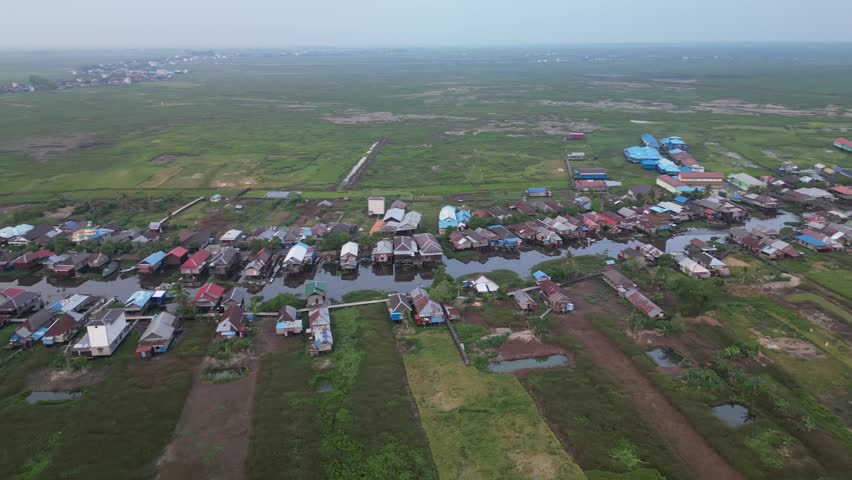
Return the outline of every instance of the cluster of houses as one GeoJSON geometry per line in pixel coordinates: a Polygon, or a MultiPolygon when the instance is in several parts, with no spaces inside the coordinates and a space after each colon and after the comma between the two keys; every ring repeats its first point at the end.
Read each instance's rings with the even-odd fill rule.
{"type": "Polygon", "coordinates": [[[371,255],[372,261],[377,264],[392,264],[404,266],[412,266],[433,265],[441,262],[443,257],[443,249],[436,236],[430,233],[418,233],[411,236],[404,235],[378,241],[372,250],[371,255]]]}
{"type": "Polygon", "coordinates": [[[548,275],[541,271],[533,272],[533,278],[537,286],[528,288],[516,290],[509,293],[516,307],[523,311],[530,312],[537,310],[538,306],[538,302],[531,296],[530,292],[537,290],[539,291],[541,298],[551,311],[558,313],[566,313],[574,311],[574,304],[563,287],[554,282],[548,275]]]}
{"type": "Polygon", "coordinates": [[[394,322],[402,321],[407,318],[413,319],[416,325],[431,325],[444,323],[449,319],[457,319],[458,315],[454,307],[443,305],[431,298],[425,289],[418,287],[407,294],[397,293],[388,296],[387,306],[390,319],[394,322]]]}
{"type": "Polygon", "coordinates": [[[384,209],[385,198],[381,197],[370,197],[368,200],[368,212],[372,215],[379,215],[369,233],[374,234],[379,232],[397,235],[409,235],[416,231],[419,227],[422,219],[422,213],[415,211],[408,211],[406,203],[400,200],[395,200],[387,210],[384,209]],[[378,214],[379,210],[384,213],[378,214]]]}
{"type": "Polygon", "coordinates": [[[64,80],[46,81],[42,83],[24,84],[17,82],[12,82],[8,85],[0,84],[0,93],[26,93],[38,91],[55,89],[59,90],[88,87],[129,85],[142,82],[170,80],[179,75],[188,73],[189,69],[177,67],[185,67],[192,64],[222,60],[228,57],[212,52],[206,52],[202,54],[180,55],[148,60],[130,60],[109,64],[100,64],[83,67],[69,71],[73,78],[64,80]]]}
{"type": "Polygon", "coordinates": [[[658,306],[644,295],[639,289],[637,284],[615,269],[613,268],[608,268],[601,273],[601,277],[605,283],[615,290],[618,295],[625,299],[638,310],[643,314],[649,318],[665,318],[666,315],[663,309],[658,306]]]}

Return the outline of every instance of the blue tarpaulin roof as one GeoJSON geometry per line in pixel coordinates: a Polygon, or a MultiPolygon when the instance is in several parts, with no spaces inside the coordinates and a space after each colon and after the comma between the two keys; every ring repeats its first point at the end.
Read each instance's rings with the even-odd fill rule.
{"type": "Polygon", "coordinates": [[[800,235],[794,238],[804,243],[817,247],[824,247],[828,246],[826,243],[808,235],[800,235]]]}
{"type": "Polygon", "coordinates": [[[651,134],[641,134],[641,138],[645,146],[656,149],[659,149],[660,145],[659,141],[651,134]]]}
{"type": "Polygon", "coordinates": [[[533,273],[533,277],[540,280],[543,279],[549,279],[550,277],[545,273],[541,271],[537,271],[533,273]]]}
{"type": "Polygon", "coordinates": [[[546,193],[547,189],[545,188],[528,188],[527,191],[529,193],[546,193]]]}
{"type": "Polygon", "coordinates": [[[144,259],[143,262],[153,265],[158,264],[166,257],[166,253],[162,251],[158,251],[153,253],[144,259]]]}
{"type": "Polygon", "coordinates": [[[683,196],[678,196],[674,198],[674,201],[682,204],[687,202],[688,200],[688,198],[683,196]]]}
{"type": "Polygon", "coordinates": [[[660,160],[662,157],[658,151],[655,148],[634,146],[626,149],[624,151],[625,156],[630,160],[634,162],[638,162],[644,160],[660,160]]]}
{"type": "Polygon", "coordinates": [[[125,307],[132,305],[140,307],[144,307],[150,300],[154,293],[153,291],[140,290],[132,294],[125,303],[125,307]]]}

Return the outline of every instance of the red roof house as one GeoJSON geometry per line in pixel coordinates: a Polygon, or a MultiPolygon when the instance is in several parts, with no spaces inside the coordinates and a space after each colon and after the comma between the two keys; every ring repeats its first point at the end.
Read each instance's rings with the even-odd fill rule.
{"type": "Polygon", "coordinates": [[[207,283],[199,289],[194,298],[194,303],[197,309],[214,309],[218,307],[224,295],[225,291],[224,287],[218,285],[213,283],[207,283]]]}

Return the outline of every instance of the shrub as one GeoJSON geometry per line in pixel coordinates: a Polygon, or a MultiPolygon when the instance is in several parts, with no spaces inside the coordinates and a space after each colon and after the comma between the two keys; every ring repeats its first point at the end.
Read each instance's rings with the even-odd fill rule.
{"type": "Polygon", "coordinates": [[[621,439],[615,447],[608,452],[609,456],[628,470],[633,470],[644,463],[639,457],[636,446],[626,439],[621,439]]]}

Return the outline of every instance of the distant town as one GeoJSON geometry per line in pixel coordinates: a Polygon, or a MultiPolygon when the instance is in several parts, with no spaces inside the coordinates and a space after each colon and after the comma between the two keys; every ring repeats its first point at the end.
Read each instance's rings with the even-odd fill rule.
{"type": "Polygon", "coordinates": [[[38,91],[61,90],[76,88],[108,86],[125,86],[145,82],[171,80],[177,76],[189,73],[187,66],[195,64],[212,62],[226,59],[228,56],[217,54],[211,50],[203,52],[189,52],[183,55],[147,60],[129,60],[108,64],[87,65],[70,71],[71,79],[49,79],[36,75],[31,75],[28,82],[13,82],[6,84],[0,83],[0,93],[29,93],[38,91]]]}

